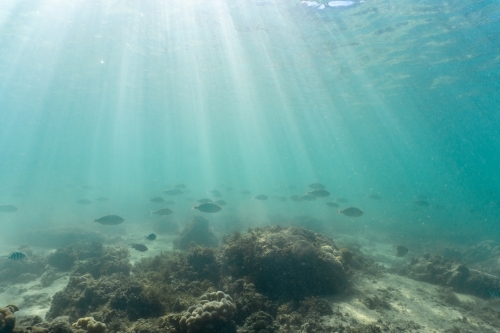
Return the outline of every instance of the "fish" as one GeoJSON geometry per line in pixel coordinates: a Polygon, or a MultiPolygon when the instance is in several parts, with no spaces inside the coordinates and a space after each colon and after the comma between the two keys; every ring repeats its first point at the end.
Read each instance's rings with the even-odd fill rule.
{"type": "Polygon", "coordinates": [[[167,195],[179,195],[183,193],[183,191],[179,189],[169,189],[171,190],[166,190],[161,193],[163,193],[167,195]]]}
{"type": "Polygon", "coordinates": [[[222,208],[218,205],[214,203],[203,203],[194,207],[194,209],[196,209],[202,212],[209,213],[215,213],[219,212],[222,208]]]}
{"type": "Polygon", "coordinates": [[[97,222],[103,225],[116,225],[120,224],[124,222],[124,219],[121,217],[117,215],[107,215],[93,221],[96,222],[97,222]]]}
{"type": "Polygon", "coordinates": [[[167,200],[163,203],[166,205],[174,205],[175,203],[175,201],[171,200],[167,200]]]}
{"type": "Polygon", "coordinates": [[[274,196],[273,198],[279,201],[283,202],[287,201],[287,198],[284,196],[274,196]]]}
{"type": "Polygon", "coordinates": [[[8,257],[9,260],[13,260],[16,261],[21,260],[27,257],[26,256],[24,253],[16,251],[16,252],[11,253],[8,257]]]}
{"type": "Polygon", "coordinates": [[[153,233],[152,233],[147,236],[145,236],[146,239],[152,241],[156,239],[158,237],[153,233]]]}
{"type": "Polygon", "coordinates": [[[198,203],[208,203],[212,202],[212,200],[208,198],[205,198],[197,200],[198,203]]]}
{"type": "Polygon", "coordinates": [[[213,196],[217,198],[223,197],[222,196],[222,194],[217,190],[211,190],[207,192],[209,193],[213,196]]]}
{"type": "Polygon", "coordinates": [[[429,203],[427,201],[423,200],[416,200],[418,201],[413,201],[414,204],[418,206],[425,207],[429,206],[429,203]]]}
{"type": "Polygon", "coordinates": [[[337,202],[331,201],[330,202],[326,202],[326,206],[327,205],[330,207],[336,208],[340,206],[339,205],[337,202]]]}
{"type": "Polygon", "coordinates": [[[100,202],[105,202],[109,201],[109,198],[105,197],[100,197],[94,200],[100,202]]]}
{"type": "Polygon", "coordinates": [[[148,200],[151,202],[156,203],[164,203],[165,201],[166,200],[161,197],[155,197],[148,200]]]}
{"type": "Polygon", "coordinates": [[[92,201],[87,199],[82,199],[75,201],[76,203],[84,205],[87,205],[92,203],[92,201]]]}
{"type": "Polygon", "coordinates": [[[339,213],[349,217],[359,217],[363,215],[365,213],[359,209],[355,207],[349,207],[339,211],[339,213]]]}
{"type": "Polygon", "coordinates": [[[305,194],[307,195],[303,195],[301,198],[302,200],[309,201],[313,201],[317,199],[317,197],[311,194],[305,194]]]}
{"type": "Polygon", "coordinates": [[[132,244],[132,248],[133,248],[138,251],[140,252],[144,252],[148,251],[148,250],[147,246],[146,246],[142,244],[134,244],[136,243],[132,244]]]}
{"type": "Polygon", "coordinates": [[[9,213],[17,211],[19,209],[15,206],[10,204],[6,204],[4,205],[0,205],[0,212],[5,213],[9,213]]]}
{"type": "Polygon", "coordinates": [[[335,200],[339,203],[347,203],[348,201],[347,199],[340,197],[342,198],[338,198],[335,200]]]}
{"type": "Polygon", "coordinates": [[[293,195],[289,197],[290,200],[298,202],[303,201],[303,199],[297,195],[293,195]]]}
{"type": "Polygon", "coordinates": [[[242,190],[241,193],[241,194],[246,195],[251,195],[251,191],[246,190],[242,190]]]}
{"type": "Polygon", "coordinates": [[[262,195],[258,195],[255,197],[254,198],[258,200],[265,201],[263,200],[268,200],[268,196],[264,195],[260,194],[262,195]]]}
{"type": "Polygon", "coordinates": [[[319,183],[311,183],[313,184],[309,184],[308,187],[309,187],[316,190],[321,190],[325,188],[324,185],[323,185],[319,183]]]}
{"type": "Polygon", "coordinates": [[[174,186],[175,188],[179,189],[183,190],[181,189],[186,189],[187,186],[184,184],[178,184],[174,186]]]}
{"type": "Polygon", "coordinates": [[[379,200],[381,199],[380,195],[376,194],[371,194],[366,197],[374,200],[379,200]]]}
{"type": "Polygon", "coordinates": [[[223,206],[227,205],[227,202],[223,200],[218,200],[213,203],[219,206],[223,206]]]}
{"type": "Polygon", "coordinates": [[[395,251],[395,253],[397,257],[401,257],[405,256],[408,252],[408,248],[400,244],[397,244],[395,251]]]}
{"type": "Polygon", "coordinates": [[[229,186],[225,188],[227,189],[225,190],[229,191],[233,191],[235,189],[233,187],[229,186]]]}
{"type": "Polygon", "coordinates": [[[331,194],[329,192],[323,189],[315,189],[317,190],[310,191],[306,194],[312,195],[316,197],[327,197],[331,194]]]}
{"type": "Polygon", "coordinates": [[[155,211],[151,211],[150,214],[151,212],[150,216],[154,215],[153,214],[161,216],[165,216],[170,215],[174,212],[171,209],[167,208],[162,208],[155,211]]]}

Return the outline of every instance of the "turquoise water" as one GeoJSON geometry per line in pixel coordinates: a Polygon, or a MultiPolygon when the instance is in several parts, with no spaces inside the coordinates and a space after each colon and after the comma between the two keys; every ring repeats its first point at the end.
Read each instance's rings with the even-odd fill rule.
{"type": "Polygon", "coordinates": [[[399,237],[449,234],[454,237],[498,238],[499,188],[498,95],[499,85],[500,5],[494,1],[368,1],[341,8],[327,6],[324,10],[294,0],[262,1],[185,0],[181,1],[6,1],[0,3],[0,204],[14,204],[19,211],[0,214],[3,241],[30,228],[66,225],[89,225],[93,219],[108,214],[119,214],[129,223],[144,223],[153,207],[147,200],[182,182],[191,191],[176,198],[175,217],[182,224],[193,214],[193,201],[209,196],[206,191],[218,189],[229,204],[211,220],[238,218],[250,225],[272,223],[273,219],[307,215],[331,225],[349,224],[359,232],[387,229],[399,237]],[[322,182],[331,193],[330,198],[307,202],[254,201],[252,195],[285,196],[304,194],[309,183],[322,182]],[[355,221],[326,206],[325,201],[343,197],[366,214],[355,221]],[[110,197],[110,202],[81,205],[74,202],[85,197],[93,201],[100,196],[110,197]],[[414,205],[418,195],[426,195],[429,207],[414,205]],[[381,200],[370,200],[369,194],[380,194],[381,200]],[[252,191],[251,197],[240,193],[241,189],[252,191]]]}

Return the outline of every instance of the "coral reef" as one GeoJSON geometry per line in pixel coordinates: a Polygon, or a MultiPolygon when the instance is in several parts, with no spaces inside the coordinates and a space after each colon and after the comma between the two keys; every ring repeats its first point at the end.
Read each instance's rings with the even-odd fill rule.
{"type": "Polygon", "coordinates": [[[25,254],[26,258],[19,260],[0,260],[0,282],[19,283],[26,283],[35,280],[44,273],[47,262],[46,258],[36,254],[28,247],[20,247],[18,250],[25,254]]]}
{"type": "Polygon", "coordinates": [[[273,317],[267,313],[262,311],[258,311],[249,316],[246,320],[242,328],[237,331],[240,333],[274,333],[279,331],[279,325],[275,321],[273,317]]]}
{"type": "Polygon", "coordinates": [[[80,329],[84,330],[88,333],[104,333],[106,329],[106,325],[104,323],[97,321],[92,317],[84,317],[86,318],[81,318],[76,322],[71,325],[75,329],[80,329]]]}
{"type": "Polygon", "coordinates": [[[182,331],[186,331],[189,333],[204,332],[225,333],[236,332],[236,324],[231,320],[236,310],[236,308],[231,297],[220,290],[216,292],[208,293],[201,296],[198,304],[188,308],[187,312],[180,318],[179,325],[182,331]]]}
{"type": "Polygon", "coordinates": [[[104,276],[96,280],[89,274],[81,276],[77,275],[71,277],[69,282],[65,289],[59,292],[54,295],[50,310],[47,314],[48,319],[63,315],[68,316],[73,321],[92,314],[100,320],[107,322],[117,316],[134,320],[162,315],[165,309],[160,300],[161,295],[151,291],[147,287],[141,280],[134,277],[128,277],[121,274],[114,274],[110,276],[104,276]]]}
{"type": "Polygon", "coordinates": [[[466,293],[485,298],[489,297],[489,292],[498,290],[500,285],[500,278],[476,270],[470,269],[462,263],[446,259],[438,255],[432,256],[427,254],[419,258],[412,258],[410,264],[400,268],[396,268],[395,272],[409,277],[413,279],[447,287],[452,287],[454,291],[466,293]]]}
{"type": "Polygon", "coordinates": [[[129,260],[130,253],[128,248],[109,246],[103,246],[103,244],[98,242],[92,242],[86,247],[77,249],[77,254],[79,261],[76,262],[74,270],[74,274],[90,274],[95,278],[116,273],[121,273],[125,275],[129,275],[131,268],[129,260]]]}
{"type": "Polygon", "coordinates": [[[17,309],[17,307],[11,306],[8,306],[0,308],[0,333],[11,333],[14,329],[16,321],[16,317],[15,317],[14,313],[17,309]]]}
{"type": "Polygon", "coordinates": [[[48,264],[62,271],[66,271],[71,269],[78,258],[77,252],[73,246],[68,246],[70,247],[56,249],[56,251],[48,256],[48,264]]]}
{"type": "Polygon", "coordinates": [[[267,227],[257,229],[236,239],[232,238],[227,239],[228,243],[224,247],[225,268],[229,274],[236,278],[246,277],[256,285],[257,290],[270,297],[277,298],[300,299],[304,297],[325,294],[332,294],[338,292],[346,282],[346,273],[341,262],[343,256],[331,239],[319,234],[303,229],[295,228],[267,227]]]}
{"type": "Polygon", "coordinates": [[[197,215],[193,217],[193,218],[183,230],[178,238],[174,242],[174,248],[184,250],[188,250],[191,244],[210,247],[218,247],[218,241],[214,233],[210,230],[209,225],[209,220],[202,216],[197,215]]]}

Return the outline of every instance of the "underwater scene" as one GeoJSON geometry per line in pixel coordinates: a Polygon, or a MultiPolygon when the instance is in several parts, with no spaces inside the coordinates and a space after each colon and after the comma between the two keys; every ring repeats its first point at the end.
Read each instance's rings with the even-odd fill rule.
{"type": "Polygon", "coordinates": [[[1,0],[0,13],[0,333],[400,333],[500,333],[500,2],[491,0],[351,0],[1,0]]]}

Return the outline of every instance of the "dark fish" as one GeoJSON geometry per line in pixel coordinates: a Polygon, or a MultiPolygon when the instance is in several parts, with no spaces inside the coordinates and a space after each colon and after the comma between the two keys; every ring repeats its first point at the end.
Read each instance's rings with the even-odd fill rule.
{"type": "Polygon", "coordinates": [[[155,211],[151,211],[150,214],[151,215],[156,214],[154,215],[165,216],[170,215],[174,212],[168,208],[163,208],[155,211]]]}
{"type": "Polygon", "coordinates": [[[339,203],[347,203],[348,201],[347,199],[343,198],[338,198],[335,200],[339,203]]]}
{"type": "Polygon", "coordinates": [[[317,197],[311,194],[305,194],[307,195],[303,195],[301,198],[302,200],[309,201],[313,201],[317,199],[317,197]]]}
{"type": "Polygon", "coordinates": [[[223,206],[227,205],[227,202],[223,200],[218,200],[213,203],[219,206],[223,206]]]}
{"type": "Polygon", "coordinates": [[[367,196],[369,198],[375,200],[379,200],[381,199],[380,195],[376,194],[371,194],[367,196]]]}
{"type": "Polygon", "coordinates": [[[109,201],[109,198],[105,197],[100,197],[94,200],[100,202],[105,202],[109,201]]]}
{"type": "Polygon", "coordinates": [[[179,195],[183,193],[183,191],[179,189],[169,189],[171,190],[166,190],[161,193],[163,193],[167,195],[179,195]]]}
{"type": "Polygon", "coordinates": [[[325,188],[324,185],[323,185],[319,183],[311,183],[313,184],[309,184],[308,187],[309,187],[316,190],[321,190],[325,188]]]}
{"type": "Polygon", "coordinates": [[[208,198],[205,198],[197,200],[198,203],[208,203],[212,202],[212,200],[208,198]]]}
{"type": "Polygon", "coordinates": [[[355,207],[349,207],[339,211],[339,213],[349,217],[359,217],[363,215],[364,213],[359,209],[355,207]]]}
{"type": "Polygon", "coordinates": [[[13,260],[15,261],[24,259],[27,256],[24,253],[20,252],[12,252],[8,257],[8,259],[13,260]]]}
{"type": "Polygon", "coordinates": [[[290,199],[290,200],[298,202],[302,201],[303,199],[297,195],[293,195],[289,197],[290,199]]]}
{"type": "Polygon", "coordinates": [[[166,205],[174,205],[175,203],[176,202],[172,200],[168,200],[163,203],[166,205]]]}
{"type": "Polygon", "coordinates": [[[436,204],[438,205],[434,205],[433,208],[436,210],[442,211],[446,209],[445,208],[443,205],[436,204]]]}
{"type": "Polygon", "coordinates": [[[147,246],[146,246],[142,244],[134,244],[136,243],[132,244],[132,248],[133,248],[138,251],[140,252],[144,252],[148,251],[148,250],[147,246]]]}
{"type": "Polygon", "coordinates": [[[423,200],[416,200],[418,201],[413,201],[414,204],[418,206],[425,207],[429,206],[429,203],[427,201],[423,200]]]}
{"type": "Polygon", "coordinates": [[[214,203],[202,203],[202,204],[195,206],[194,209],[197,209],[202,212],[209,213],[214,213],[219,212],[222,208],[216,204],[214,203]]]}
{"type": "Polygon", "coordinates": [[[178,184],[174,186],[175,188],[180,189],[181,189],[181,190],[186,188],[187,186],[183,184],[178,184]]]}
{"type": "Polygon", "coordinates": [[[209,193],[213,196],[217,198],[223,197],[222,196],[222,194],[217,190],[212,190],[207,192],[209,193]]]}
{"type": "Polygon", "coordinates": [[[331,194],[329,192],[323,189],[315,189],[317,190],[310,191],[307,193],[316,197],[327,197],[331,194]]]}
{"type": "Polygon", "coordinates": [[[235,189],[233,187],[229,186],[225,188],[227,189],[225,190],[229,191],[233,191],[235,189]]]}
{"type": "Polygon", "coordinates": [[[5,205],[0,205],[0,212],[5,213],[9,213],[14,212],[18,210],[18,208],[13,205],[7,204],[5,205]]]}
{"type": "Polygon", "coordinates": [[[97,222],[103,225],[116,225],[120,224],[124,222],[124,219],[121,217],[117,215],[107,215],[93,221],[96,222],[97,222]]]}
{"type": "Polygon", "coordinates": [[[151,241],[155,240],[157,236],[153,233],[151,234],[150,234],[147,236],[145,236],[146,239],[151,241]]]}
{"type": "Polygon", "coordinates": [[[247,190],[243,190],[242,189],[241,194],[246,195],[251,195],[251,192],[247,190]]]}
{"type": "Polygon", "coordinates": [[[255,198],[255,199],[263,201],[264,200],[268,200],[268,196],[264,195],[259,195],[253,198],[255,198]]]}
{"type": "Polygon", "coordinates": [[[408,252],[408,248],[407,248],[404,246],[399,244],[396,246],[395,253],[397,257],[401,257],[405,256],[408,252]]]}
{"type": "Polygon", "coordinates": [[[148,200],[151,202],[156,203],[164,203],[165,201],[166,200],[161,197],[155,197],[148,200]]]}
{"type": "Polygon", "coordinates": [[[330,207],[336,208],[340,206],[339,205],[337,202],[330,201],[332,202],[326,202],[326,206],[327,205],[330,207]]]}
{"type": "Polygon", "coordinates": [[[84,205],[87,205],[92,203],[92,201],[87,199],[82,199],[75,201],[76,203],[84,205]]]}
{"type": "Polygon", "coordinates": [[[287,198],[283,196],[274,196],[273,198],[279,201],[283,202],[287,201],[287,198]]]}

